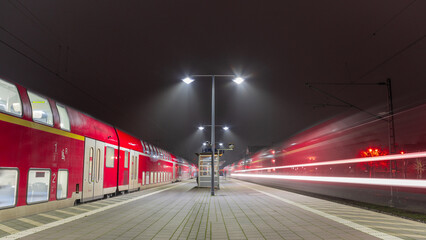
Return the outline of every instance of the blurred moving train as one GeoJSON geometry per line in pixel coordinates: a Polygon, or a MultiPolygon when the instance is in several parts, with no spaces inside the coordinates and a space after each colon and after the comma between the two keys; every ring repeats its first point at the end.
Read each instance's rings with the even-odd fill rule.
{"type": "Polygon", "coordinates": [[[426,213],[426,157],[426,105],[422,105],[394,114],[395,145],[392,144],[389,116],[385,116],[379,119],[368,120],[364,113],[342,116],[329,120],[300,133],[283,142],[272,147],[263,149],[244,159],[225,168],[233,177],[271,186],[304,192],[330,196],[381,205],[385,205],[418,212],[426,213]]]}
{"type": "Polygon", "coordinates": [[[196,168],[184,160],[180,159],[166,151],[124,132],[46,97],[26,89],[20,85],[0,79],[0,221],[7,219],[72,205],[76,203],[89,201],[140,189],[190,178],[196,174],[196,168]]]}

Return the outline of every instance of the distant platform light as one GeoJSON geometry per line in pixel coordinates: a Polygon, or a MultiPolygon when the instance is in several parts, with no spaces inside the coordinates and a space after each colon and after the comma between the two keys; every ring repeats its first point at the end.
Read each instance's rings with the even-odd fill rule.
{"type": "Polygon", "coordinates": [[[188,77],[185,78],[181,80],[187,84],[189,84],[193,82],[195,80],[188,77]]]}
{"type": "Polygon", "coordinates": [[[223,146],[223,143],[219,143],[220,146],[223,146]]]}
{"type": "Polygon", "coordinates": [[[203,126],[199,126],[198,129],[200,130],[204,130],[204,127],[203,126]]]}
{"type": "Polygon", "coordinates": [[[229,131],[229,127],[225,126],[224,125],[223,130],[227,131],[228,129],[229,131]]]}
{"type": "Polygon", "coordinates": [[[244,79],[240,77],[236,77],[238,78],[233,79],[234,82],[238,84],[242,84],[240,83],[244,82],[244,79]]]}

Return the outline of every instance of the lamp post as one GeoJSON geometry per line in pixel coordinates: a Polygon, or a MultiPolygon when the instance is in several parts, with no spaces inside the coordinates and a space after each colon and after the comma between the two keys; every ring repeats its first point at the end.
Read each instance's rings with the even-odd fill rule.
{"type": "Polygon", "coordinates": [[[181,80],[187,84],[193,83],[192,82],[194,81],[193,77],[207,77],[211,78],[212,82],[212,90],[211,111],[211,139],[212,149],[211,168],[211,194],[213,197],[215,193],[214,190],[214,170],[215,146],[215,93],[215,78],[218,77],[230,78],[234,78],[233,81],[238,84],[241,84],[244,80],[244,79],[235,75],[192,75],[191,77],[187,77],[181,80]]]}

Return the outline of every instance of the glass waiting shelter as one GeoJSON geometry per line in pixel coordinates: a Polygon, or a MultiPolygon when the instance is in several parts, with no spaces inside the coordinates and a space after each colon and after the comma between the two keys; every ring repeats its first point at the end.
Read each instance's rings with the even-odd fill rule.
{"type": "MultiPolygon", "coordinates": [[[[211,157],[211,153],[199,153],[197,154],[198,158],[198,187],[211,187],[211,157]]],[[[218,163],[219,158],[218,154],[215,154],[214,165],[214,184],[215,188],[219,188],[219,161],[218,163]]]]}

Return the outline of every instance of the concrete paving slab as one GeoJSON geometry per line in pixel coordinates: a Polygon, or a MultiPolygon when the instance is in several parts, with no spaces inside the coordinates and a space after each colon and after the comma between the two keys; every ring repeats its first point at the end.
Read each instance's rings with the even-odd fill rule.
{"type": "Polygon", "coordinates": [[[3,223],[2,235],[14,240],[15,231],[30,231],[36,222],[39,227],[34,228],[34,233],[25,236],[21,239],[215,239],[348,239],[426,239],[426,224],[425,224],[313,198],[241,181],[228,179],[222,182],[222,186],[215,196],[211,196],[209,188],[196,188],[194,182],[173,184],[173,189],[163,186],[74,207],[54,211],[28,217],[23,220],[14,220],[3,223]],[[8,234],[4,229],[10,230],[8,234]]]}

